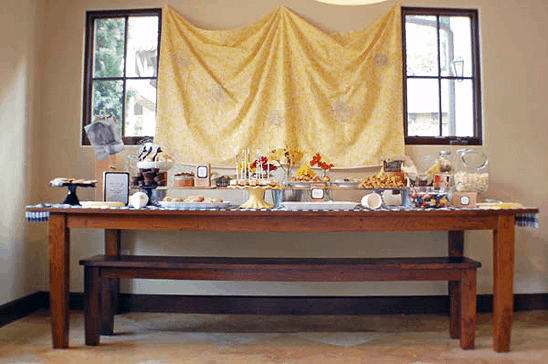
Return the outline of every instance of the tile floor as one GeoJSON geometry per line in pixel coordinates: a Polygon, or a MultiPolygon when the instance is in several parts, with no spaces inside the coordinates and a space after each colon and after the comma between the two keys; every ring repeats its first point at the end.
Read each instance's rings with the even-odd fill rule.
{"type": "Polygon", "coordinates": [[[191,363],[207,364],[212,363],[371,363],[425,364],[444,363],[494,363],[498,364],[519,363],[548,363],[548,311],[529,311],[515,314],[512,335],[512,351],[508,353],[495,353],[491,348],[492,343],[491,330],[492,319],[490,314],[479,314],[475,350],[466,351],[459,349],[459,341],[450,338],[448,332],[448,318],[439,315],[333,316],[277,316],[132,313],[117,315],[115,321],[115,336],[101,336],[101,345],[97,347],[84,346],[84,321],[82,312],[70,312],[70,349],[53,350],[51,346],[50,323],[47,311],[39,311],[27,317],[0,328],[0,363],[191,363]]]}

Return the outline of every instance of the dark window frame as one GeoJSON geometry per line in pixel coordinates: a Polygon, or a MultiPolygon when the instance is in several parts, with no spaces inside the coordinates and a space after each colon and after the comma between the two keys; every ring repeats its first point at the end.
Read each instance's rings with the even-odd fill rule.
{"type": "MultiPolygon", "coordinates": [[[[126,18],[126,24],[124,58],[124,72],[127,48],[127,27],[128,25],[127,18],[137,16],[159,16],[158,51],[158,65],[159,63],[162,16],[162,8],[147,8],[145,9],[98,10],[90,11],[86,11],[85,39],[84,62],[83,89],[83,108],[81,138],[82,145],[91,145],[85,131],[85,126],[93,122],[91,113],[92,109],[93,64],[94,50],[95,20],[109,18],[126,18]]],[[[145,140],[151,139],[154,136],[145,136],[139,137],[133,136],[129,137],[123,136],[124,145],[136,145],[145,140]]],[[[134,77],[126,77],[125,71],[123,77],[115,77],[118,79],[123,79],[124,87],[124,102],[122,106],[123,114],[125,120],[125,94],[126,90],[125,83],[127,79],[141,79],[134,77]]],[[[154,78],[157,80],[158,76],[158,69],[154,78]]],[[[121,127],[124,128],[124,122],[121,127]]]]}
{"type": "MultiPolygon", "coordinates": [[[[483,141],[482,128],[481,80],[480,65],[479,19],[478,13],[478,9],[434,8],[412,7],[402,7],[401,25],[402,33],[402,47],[403,67],[402,69],[403,81],[404,132],[406,145],[482,145],[483,141]],[[438,21],[440,16],[466,16],[470,18],[471,24],[472,59],[474,63],[472,71],[472,77],[462,77],[462,79],[471,79],[473,84],[473,89],[474,137],[442,136],[437,137],[427,136],[408,136],[407,87],[407,82],[408,78],[407,73],[406,50],[406,33],[405,29],[406,19],[406,15],[418,15],[437,16],[438,21]]],[[[455,77],[447,77],[439,75],[431,78],[440,80],[445,79],[460,79],[455,77]]],[[[441,114],[441,102],[440,104],[440,116],[441,114]]],[[[438,43],[439,41],[439,31],[438,33],[438,43]]]]}

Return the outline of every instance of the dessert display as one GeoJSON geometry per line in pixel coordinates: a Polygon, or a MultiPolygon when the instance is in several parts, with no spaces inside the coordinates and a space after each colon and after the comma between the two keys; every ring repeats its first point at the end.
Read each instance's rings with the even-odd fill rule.
{"type": "Polygon", "coordinates": [[[97,180],[91,180],[72,178],[58,177],[56,178],[55,178],[49,182],[50,186],[55,187],[63,187],[71,185],[86,187],[95,187],[97,182],[97,180]]]}
{"type": "Polygon", "coordinates": [[[173,166],[174,162],[172,157],[168,154],[162,151],[161,147],[152,143],[145,143],[140,149],[137,158],[137,167],[141,169],[159,169],[165,171],[169,169],[173,166]]]}
{"type": "Polygon", "coordinates": [[[185,198],[173,197],[166,196],[163,200],[165,202],[188,202],[195,203],[199,202],[210,203],[222,203],[224,202],[222,198],[218,197],[206,197],[203,195],[199,194],[197,195],[190,195],[185,198]]]}
{"type": "Polygon", "coordinates": [[[193,209],[216,208],[225,208],[230,205],[230,201],[226,201],[219,197],[206,197],[201,194],[193,194],[186,197],[175,197],[167,196],[157,203],[162,207],[169,208],[193,209]]]}
{"type": "MultiPolygon", "coordinates": [[[[207,188],[216,187],[247,190],[250,198],[239,207],[255,209],[274,208],[264,200],[265,190],[296,190],[307,189],[312,191],[319,188],[328,189],[365,189],[384,190],[375,192],[385,196],[383,206],[399,206],[410,203],[418,208],[436,208],[448,206],[450,202],[448,196],[451,192],[460,193],[481,192],[487,190],[489,174],[482,169],[487,163],[472,168],[469,158],[470,150],[457,151],[466,167],[457,168],[451,156],[451,152],[442,150],[439,155],[427,154],[420,157],[418,170],[411,158],[407,156],[393,156],[382,161],[380,172],[366,177],[344,177],[332,182],[327,173],[334,167],[334,163],[328,163],[320,153],[314,153],[308,163],[301,163],[304,153],[290,148],[245,150],[235,152],[235,175],[218,175],[211,179],[207,186],[196,183],[197,172],[181,172],[173,175],[173,188],[207,188]],[[283,170],[285,175],[271,173],[279,169],[283,170]],[[423,189],[432,185],[434,189],[423,189]],[[290,176],[291,171],[296,174],[290,176]]],[[[158,186],[165,186],[167,181],[167,171],[158,167],[158,163],[167,162],[163,166],[169,168],[173,159],[159,147],[151,143],[146,143],[139,151],[139,171],[132,179],[132,185],[140,188],[147,193],[158,186]]],[[[211,198],[198,194],[193,194],[184,198],[167,196],[161,201],[159,205],[177,207],[196,206],[211,204],[215,207],[226,203],[220,198],[211,198]]],[[[294,201],[303,202],[315,198],[311,191],[311,195],[301,195],[294,201]]],[[[272,196],[284,196],[273,198],[288,202],[285,191],[272,196]]],[[[58,178],[51,182],[60,185],[70,180],[58,178]]],[[[338,174],[345,169],[339,169],[338,174]]],[[[204,165],[209,166],[205,160],[204,165]]]]}
{"type": "Polygon", "coordinates": [[[57,177],[50,181],[50,187],[68,187],[68,193],[66,199],[61,203],[71,205],[80,205],[79,199],[76,194],[77,187],[96,187],[97,180],[89,180],[73,178],[57,177]]]}
{"type": "Polygon", "coordinates": [[[148,169],[140,169],[136,176],[132,177],[132,186],[142,187],[144,186],[149,187],[162,186],[166,186],[167,182],[167,171],[161,171],[157,168],[152,168],[148,169]]]}
{"type": "Polygon", "coordinates": [[[280,182],[275,180],[269,179],[263,179],[251,178],[249,179],[234,179],[230,180],[228,187],[235,188],[257,187],[270,188],[280,188],[281,186],[280,182]]]}
{"type": "Polygon", "coordinates": [[[392,188],[390,189],[399,188],[405,188],[406,186],[404,179],[404,174],[396,172],[385,173],[381,171],[379,174],[369,176],[365,178],[360,182],[359,187],[368,189],[377,188],[392,188]]]}
{"type": "Polygon", "coordinates": [[[190,187],[194,186],[194,173],[190,172],[190,173],[181,172],[174,175],[173,182],[173,187],[190,187]]]}

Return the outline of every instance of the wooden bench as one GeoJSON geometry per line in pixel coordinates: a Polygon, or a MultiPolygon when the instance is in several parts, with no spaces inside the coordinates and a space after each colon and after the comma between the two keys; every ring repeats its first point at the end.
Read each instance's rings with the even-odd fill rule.
{"type": "Polygon", "coordinates": [[[454,282],[455,299],[451,300],[452,304],[450,318],[452,327],[450,331],[453,338],[460,338],[460,346],[464,349],[473,349],[475,344],[476,315],[476,271],[482,263],[463,257],[395,258],[241,258],[150,256],[111,256],[100,255],[79,261],[84,268],[85,306],[85,345],[99,345],[101,330],[101,296],[102,286],[108,287],[111,279],[126,278],[228,281],[295,281],[318,282],[379,281],[445,281],[454,282]]]}

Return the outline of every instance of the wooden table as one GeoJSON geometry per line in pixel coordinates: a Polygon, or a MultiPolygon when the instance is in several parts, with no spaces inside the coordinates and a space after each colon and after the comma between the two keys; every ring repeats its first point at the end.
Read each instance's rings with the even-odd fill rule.
{"type": "MultiPolygon", "coordinates": [[[[419,231],[448,231],[448,256],[463,256],[465,230],[493,230],[493,347],[498,352],[510,351],[510,342],[513,306],[514,248],[515,215],[539,213],[537,208],[503,209],[497,210],[478,209],[375,211],[295,211],[273,210],[170,210],[156,209],[152,210],[39,207],[28,207],[27,212],[49,212],[50,305],[52,324],[53,348],[68,348],[69,326],[69,280],[70,228],[90,228],[105,229],[105,255],[120,255],[120,230],[162,230],[248,232],[396,232],[419,231]]],[[[450,281],[448,290],[452,302],[457,297],[451,294],[452,289],[450,281]]],[[[456,325],[452,323],[449,331],[457,330],[456,325]]],[[[106,294],[104,299],[114,299],[106,294]]]]}

